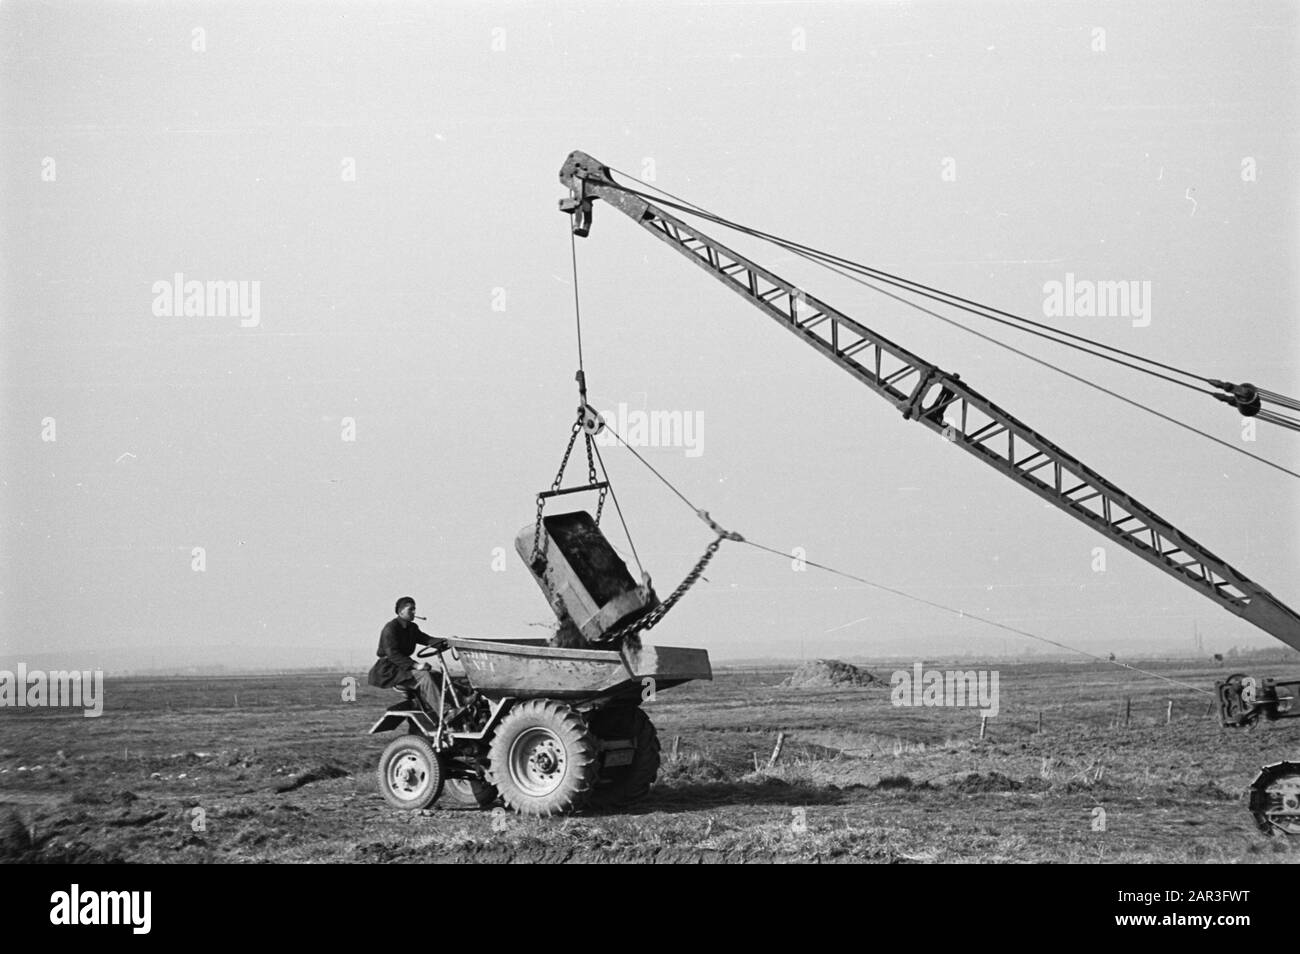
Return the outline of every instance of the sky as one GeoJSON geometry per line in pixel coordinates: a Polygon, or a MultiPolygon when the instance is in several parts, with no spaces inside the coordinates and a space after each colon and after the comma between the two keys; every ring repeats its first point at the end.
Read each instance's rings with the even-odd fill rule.
{"type": "MultiPolygon", "coordinates": [[[[0,659],[90,668],[367,666],[397,596],[416,597],[426,630],[447,636],[542,636],[553,615],[512,545],[557,469],[576,407],[574,289],[559,167],[573,149],[733,219],[1202,374],[1300,394],[1297,312],[1297,8],[1294,4],[1170,3],[3,3],[0,10],[0,659]],[[1069,281],[1132,282],[1149,293],[1143,314],[1046,316],[1046,286],[1069,281]],[[173,309],[177,277],[241,291],[243,308],[173,309]]],[[[576,241],[585,367],[593,405],[626,422],[659,411],[691,423],[690,439],[637,449],[696,505],[751,540],[1089,652],[1213,652],[1275,641],[965,455],[959,455],[613,209],[597,202],[591,236],[576,241]]],[[[759,242],[705,227],[767,267],[969,383],[1292,605],[1300,603],[1297,480],[759,242]]],[[[701,581],[646,640],[708,649],[714,659],[1027,653],[1054,647],[738,544],[725,543],[701,581]]],[[[1298,436],[1262,425],[1249,442],[1234,410],[1187,390],[996,328],[992,335],[1291,470],[1300,470],[1298,436]]],[[[666,596],[710,543],[710,530],[624,448],[601,447],[641,562],[666,596]]],[[[605,531],[629,555],[616,518],[605,531]]]]}

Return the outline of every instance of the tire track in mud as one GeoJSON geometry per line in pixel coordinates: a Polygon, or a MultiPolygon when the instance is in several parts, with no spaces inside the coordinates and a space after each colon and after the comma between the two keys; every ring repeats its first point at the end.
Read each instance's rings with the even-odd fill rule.
{"type": "Polygon", "coordinates": [[[411,849],[372,844],[354,849],[355,860],[367,863],[465,864],[824,864],[913,863],[912,859],[893,854],[857,855],[846,853],[834,855],[815,854],[801,855],[773,852],[688,848],[618,849],[614,850],[549,848],[530,848],[514,849],[503,846],[478,846],[438,852],[421,849],[411,849]]]}

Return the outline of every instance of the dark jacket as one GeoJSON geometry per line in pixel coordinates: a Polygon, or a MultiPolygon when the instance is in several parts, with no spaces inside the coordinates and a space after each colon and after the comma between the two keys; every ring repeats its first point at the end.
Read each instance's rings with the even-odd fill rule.
{"type": "Polygon", "coordinates": [[[415,662],[410,658],[417,645],[435,646],[445,644],[444,640],[424,634],[414,621],[408,622],[396,617],[385,625],[381,633],[377,653],[378,659],[369,672],[368,681],[370,685],[382,688],[388,688],[408,680],[415,662]]]}

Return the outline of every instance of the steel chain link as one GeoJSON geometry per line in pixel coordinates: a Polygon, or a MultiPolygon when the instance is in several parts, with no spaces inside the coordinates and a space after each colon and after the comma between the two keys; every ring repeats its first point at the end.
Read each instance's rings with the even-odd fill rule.
{"type": "MultiPolygon", "coordinates": [[[[583,417],[580,408],[578,418],[572,426],[568,443],[558,470],[550,489],[557,492],[560,488],[564,474],[579,432],[582,428],[583,417]]],[[[546,499],[539,495],[537,501],[536,521],[533,548],[530,563],[535,564],[541,554],[541,547],[540,540],[542,528],[543,514],[546,499]]],[[[590,457],[590,448],[587,453],[590,457]]]]}
{"type": "MultiPolygon", "coordinates": [[[[584,430],[584,434],[588,464],[588,476],[590,485],[594,485],[598,482],[595,462],[593,454],[593,437],[584,430]]],[[[608,487],[603,487],[599,490],[597,511],[594,522],[599,525],[601,518],[608,487]]]]}
{"type": "Polygon", "coordinates": [[[669,597],[653,609],[632,623],[621,628],[601,640],[602,643],[620,643],[628,637],[653,628],[672,608],[698,580],[718,549],[723,539],[727,538],[725,534],[720,534],[717,538],[709,544],[705,552],[692,569],[669,597]]]}
{"type": "MultiPolygon", "coordinates": [[[[639,618],[601,639],[601,643],[620,644],[630,636],[652,629],[698,581],[725,538],[743,542],[742,535],[724,530],[704,511],[696,511],[698,515],[718,534],[670,596],[639,618]]],[[[559,490],[579,432],[584,429],[585,407],[579,407],[577,419],[573,425],[564,454],[550,490],[559,490]]],[[[541,554],[541,537],[545,499],[538,495],[533,548],[531,562],[535,565],[541,554]]],[[[588,463],[589,484],[597,484],[597,477],[591,433],[584,433],[584,439],[588,463]]],[[[599,493],[596,521],[599,525],[608,488],[602,488],[599,493]]]]}

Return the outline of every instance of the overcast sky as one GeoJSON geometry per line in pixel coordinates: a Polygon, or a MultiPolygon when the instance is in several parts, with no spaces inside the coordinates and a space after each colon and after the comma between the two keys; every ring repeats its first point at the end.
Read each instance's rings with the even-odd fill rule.
{"type": "MultiPolygon", "coordinates": [[[[0,438],[0,656],[91,666],[366,664],[397,596],[412,594],[436,634],[539,636],[552,614],[512,546],[558,466],[576,401],[573,293],[559,166],[574,148],[732,218],[1198,372],[1300,394],[1297,322],[1297,6],[1277,3],[635,3],[5,3],[0,6],[0,438]],[[1149,287],[1146,315],[1044,317],[1045,285],[1068,278],[1149,287]],[[219,315],[168,314],[176,274],[188,281],[244,283],[246,311],[219,315]]],[[[586,366],[593,403],[603,410],[678,412],[695,427],[691,442],[640,452],[717,520],[759,542],[1091,651],[1192,650],[1195,627],[1207,652],[1273,640],[1113,544],[1097,572],[1099,536],[915,424],[613,209],[597,203],[591,236],[578,242],[586,366]]],[[[762,263],[973,385],[1292,605],[1300,604],[1300,486],[1286,476],[769,247],[734,241],[762,263]]],[[[1019,652],[1042,645],[730,543],[649,642],[706,647],[716,657],[1019,652]]],[[[665,596],[709,543],[709,530],[623,449],[602,448],[642,561],[665,596]]],[[[1264,427],[1247,443],[1236,412],[1205,397],[1023,337],[1017,345],[1252,452],[1300,470],[1300,436],[1264,427]]]]}

